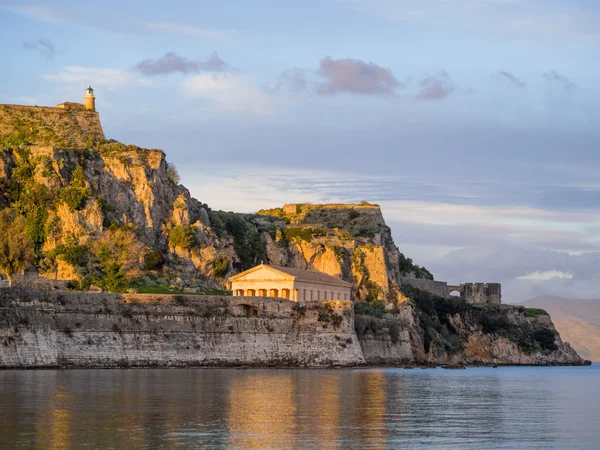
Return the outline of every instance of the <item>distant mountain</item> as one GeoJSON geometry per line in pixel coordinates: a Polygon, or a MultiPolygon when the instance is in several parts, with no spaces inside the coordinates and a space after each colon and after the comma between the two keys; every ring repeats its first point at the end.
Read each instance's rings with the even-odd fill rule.
{"type": "Polygon", "coordinates": [[[569,342],[574,349],[584,358],[594,361],[600,361],[600,299],[581,300],[550,296],[541,296],[520,303],[525,306],[545,309],[551,316],[556,328],[559,332],[563,341],[569,342]]]}

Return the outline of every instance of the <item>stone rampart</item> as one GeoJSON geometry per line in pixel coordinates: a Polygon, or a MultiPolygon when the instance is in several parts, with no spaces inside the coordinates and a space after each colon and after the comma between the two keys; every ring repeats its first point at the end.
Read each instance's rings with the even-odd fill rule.
{"type": "Polygon", "coordinates": [[[426,279],[415,278],[407,277],[401,277],[400,282],[402,283],[430,293],[437,296],[443,297],[447,297],[449,293],[447,283],[442,281],[437,281],[426,279]]]}
{"type": "Polygon", "coordinates": [[[53,146],[65,148],[85,148],[92,140],[105,140],[98,112],[61,108],[0,104],[0,135],[17,137],[30,143],[41,146],[53,146]]]}
{"type": "Polygon", "coordinates": [[[308,367],[351,366],[364,364],[364,358],[354,330],[352,303],[347,301],[315,302],[302,308],[290,301],[259,297],[231,297],[183,295],[167,296],[137,294],[123,295],[100,293],[42,292],[23,289],[0,289],[0,368],[19,367],[113,367],[190,366],[293,366],[308,367]]]}

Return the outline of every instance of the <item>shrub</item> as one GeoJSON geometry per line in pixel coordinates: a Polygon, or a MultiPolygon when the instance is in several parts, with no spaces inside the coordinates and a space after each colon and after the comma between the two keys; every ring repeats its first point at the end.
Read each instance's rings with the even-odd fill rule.
{"type": "Polygon", "coordinates": [[[292,307],[292,318],[299,319],[303,319],[306,315],[306,307],[301,305],[297,303],[295,303],[292,307]]]}
{"type": "Polygon", "coordinates": [[[479,317],[478,322],[481,326],[484,333],[506,334],[510,328],[511,325],[506,312],[498,312],[490,310],[483,310],[479,317]]]}
{"type": "Polygon", "coordinates": [[[172,183],[176,185],[179,185],[180,181],[180,177],[178,173],[177,169],[175,165],[171,163],[167,163],[166,172],[167,172],[167,176],[172,183]]]}
{"type": "Polygon", "coordinates": [[[283,231],[288,241],[302,241],[311,242],[313,238],[323,236],[326,234],[324,231],[318,228],[310,227],[286,227],[283,231]]]}
{"type": "MultiPolygon", "coordinates": [[[[524,308],[524,313],[526,317],[537,317],[543,315],[549,315],[548,312],[542,309],[532,308],[524,308]]],[[[519,311],[521,311],[520,308],[519,311]]]]}
{"type": "Polygon", "coordinates": [[[543,350],[553,351],[559,349],[555,342],[556,337],[554,332],[548,328],[542,328],[544,329],[536,330],[533,334],[533,340],[538,343],[543,350]]]}
{"type": "Polygon", "coordinates": [[[196,241],[195,228],[191,226],[178,225],[171,229],[169,236],[169,240],[170,244],[176,247],[186,250],[190,250],[196,246],[196,241]]]}
{"type": "Polygon", "coordinates": [[[156,249],[151,249],[145,253],[143,257],[143,268],[146,270],[157,270],[161,268],[164,264],[164,259],[160,252],[156,249]]]}
{"type": "Polygon", "coordinates": [[[363,315],[376,317],[380,318],[384,316],[385,310],[385,305],[383,301],[377,301],[369,303],[362,301],[355,301],[354,304],[354,311],[356,315],[363,315]]]}
{"type": "Polygon", "coordinates": [[[81,188],[70,186],[60,190],[58,196],[60,200],[68,206],[72,211],[81,210],[85,207],[90,195],[90,192],[88,188],[81,188]]]}
{"type": "Polygon", "coordinates": [[[349,220],[353,220],[359,217],[360,215],[360,213],[354,209],[350,209],[352,210],[348,211],[348,218],[349,220]]]}
{"type": "Polygon", "coordinates": [[[222,278],[226,276],[229,271],[229,261],[226,255],[219,255],[213,262],[213,269],[215,277],[222,278]]]}

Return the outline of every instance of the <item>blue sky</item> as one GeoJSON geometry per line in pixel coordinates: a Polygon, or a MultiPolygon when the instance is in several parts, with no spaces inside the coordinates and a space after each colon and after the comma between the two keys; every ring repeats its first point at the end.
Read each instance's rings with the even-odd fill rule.
{"type": "Polygon", "coordinates": [[[249,212],[287,202],[368,201],[380,203],[400,250],[447,281],[502,281],[506,301],[521,300],[544,292],[573,297],[597,297],[600,286],[600,127],[600,3],[590,0],[453,0],[189,1],[152,2],[130,1],[66,1],[36,2],[0,0],[0,49],[4,62],[0,77],[0,102],[47,105],[80,100],[87,84],[94,86],[106,136],[128,143],[164,149],[193,195],[214,208],[249,212]]]}

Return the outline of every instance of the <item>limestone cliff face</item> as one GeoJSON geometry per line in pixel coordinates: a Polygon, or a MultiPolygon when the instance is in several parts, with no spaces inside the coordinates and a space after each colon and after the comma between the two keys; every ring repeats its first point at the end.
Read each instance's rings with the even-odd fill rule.
{"type": "MultiPolygon", "coordinates": [[[[157,249],[167,263],[167,268],[177,268],[180,278],[189,285],[201,284],[221,288],[223,283],[214,277],[213,262],[218,254],[228,255],[233,262],[236,258],[232,239],[226,235],[220,240],[212,230],[206,206],[195,200],[183,186],[177,184],[161,150],[150,150],[114,143],[108,143],[90,150],[57,148],[50,146],[30,146],[0,152],[0,182],[4,188],[0,190],[4,194],[16,190],[37,192],[44,201],[44,229],[42,253],[49,254],[59,245],[67,246],[92,244],[112,227],[125,227],[134,231],[138,240],[147,250],[157,249]],[[193,235],[188,248],[182,248],[172,244],[168,238],[174,227],[183,227],[193,235]],[[23,171],[30,171],[34,176],[30,179],[24,179],[23,171]],[[81,201],[74,205],[73,198],[81,201]]],[[[77,276],[77,269],[59,260],[57,269],[46,275],[59,278],[77,276]]],[[[19,207],[24,201],[35,202],[29,199],[9,199],[2,195],[0,199],[0,207],[6,206],[19,207]]]]}
{"type": "Polygon", "coordinates": [[[355,299],[378,299],[393,303],[400,303],[406,300],[399,290],[401,277],[409,276],[422,278],[433,278],[429,272],[413,264],[411,260],[403,256],[393,241],[390,228],[386,224],[378,205],[364,204],[330,204],[322,205],[302,204],[286,205],[282,208],[258,211],[258,214],[279,219],[276,224],[280,232],[274,237],[268,233],[262,233],[262,239],[265,244],[268,261],[274,264],[321,271],[353,283],[355,299]]]}
{"type": "Polygon", "coordinates": [[[568,343],[563,343],[548,314],[530,318],[516,307],[508,306],[498,316],[498,311],[492,313],[496,316],[490,321],[485,317],[491,312],[470,307],[463,312],[446,316],[447,324],[441,327],[441,333],[432,328],[429,319],[408,303],[400,306],[398,314],[385,320],[369,317],[356,317],[356,326],[358,337],[367,363],[386,365],[443,365],[452,366],[487,365],[582,365],[587,364],[571,347],[568,343]],[[499,320],[497,327],[490,327],[494,320],[499,320]]]}

